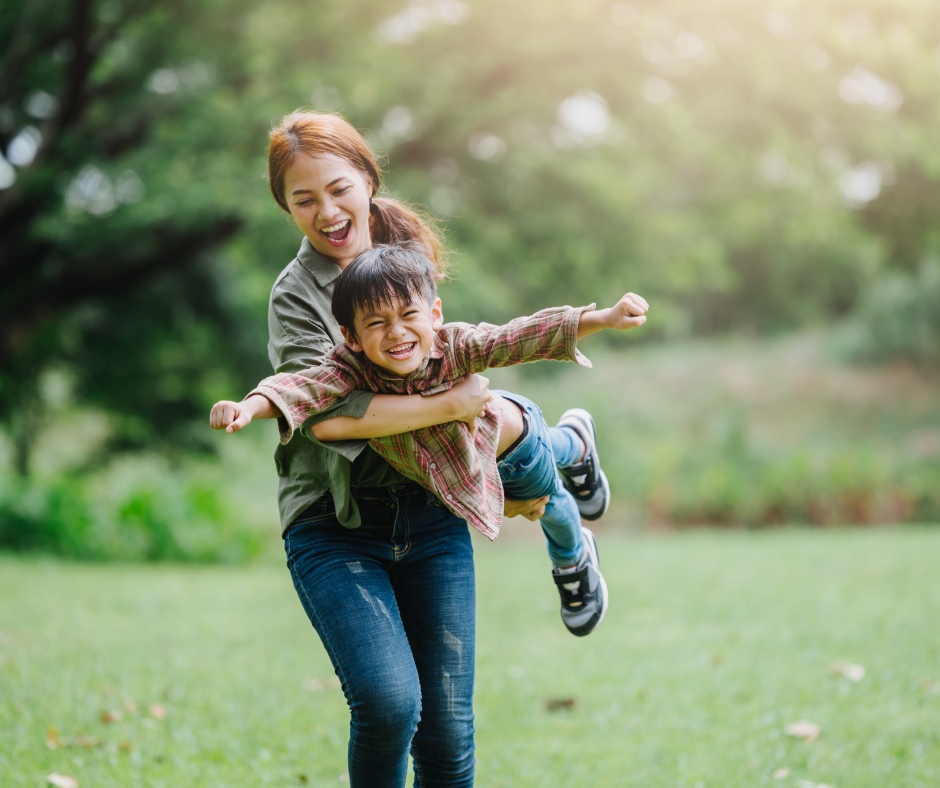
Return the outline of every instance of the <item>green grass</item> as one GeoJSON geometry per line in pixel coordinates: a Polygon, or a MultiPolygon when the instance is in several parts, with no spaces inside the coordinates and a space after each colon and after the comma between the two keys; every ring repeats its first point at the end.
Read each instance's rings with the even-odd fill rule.
{"type": "MultiPolygon", "coordinates": [[[[711,531],[635,536],[600,530],[601,553],[613,603],[602,628],[584,640],[564,632],[535,525],[512,521],[499,541],[477,543],[479,606],[477,717],[478,786],[800,786],[802,781],[841,787],[940,785],[940,599],[936,578],[940,530],[928,527],[831,530],[711,531]],[[800,718],[818,723],[823,733],[813,742],[788,737],[783,729],[800,718]],[[837,659],[864,665],[866,676],[856,683],[829,671],[837,659]],[[780,780],[771,775],[782,767],[791,772],[780,780]]],[[[50,772],[72,775],[87,786],[171,786],[342,785],[348,715],[327,659],[296,602],[286,570],[272,562],[246,567],[82,565],[6,556],[0,563],[0,785],[40,787],[50,772]],[[105,723],[101,715],[116,711],[122,719],[105,723]],[[153,704],[166,710],[164,720],[151,714],[153,704]]]]}

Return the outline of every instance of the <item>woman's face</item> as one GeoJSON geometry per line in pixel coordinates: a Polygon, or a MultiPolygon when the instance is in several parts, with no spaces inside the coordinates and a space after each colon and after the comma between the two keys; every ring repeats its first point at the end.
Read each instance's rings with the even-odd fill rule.
{"type": "Polygon", "coordinates": [[[360,253],[371,247],[369,200],[373,193],[368,176],[340,157],[325,154],[317,157],[301,156],[285,173],[285,199],[294,222],[319,253],[336,261],[340,268],[344,268],[360,253]]]}

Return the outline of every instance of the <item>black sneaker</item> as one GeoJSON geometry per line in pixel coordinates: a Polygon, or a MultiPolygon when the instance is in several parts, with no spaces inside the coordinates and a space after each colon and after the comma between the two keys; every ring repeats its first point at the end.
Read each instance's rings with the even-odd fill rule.
{"type": "Polygon", "coordinates": [[[606,583],[600,571],[596,543],[593,533],[582,525],[582,536],[584,551],[580,560],[573,570],[561,570],[554,568],[552,574],[561,598],[561,617],[567,629],[576,636],[585,636],[594,630],[602,621],[606,613],[608,597],[606,583]]]}
{"type": "Polygon", "coordinates": [[[575,408],[566,411],[561,417],[557,426],[572,429],[580,438],[586,447],[584,459],[573,465],[559,469],[563,484],[575,499],[582,518],[591,521],[599,519],[606,511],[609,505],[610,494],[609,483],[600,466],[595,437],[595,429],[593,419],[586,410],[575,408]]]}

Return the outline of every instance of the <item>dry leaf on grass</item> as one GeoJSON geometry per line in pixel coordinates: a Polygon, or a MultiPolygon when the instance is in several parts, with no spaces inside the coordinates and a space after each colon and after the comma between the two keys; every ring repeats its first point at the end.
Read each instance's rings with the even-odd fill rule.
{"type": "Polygon", "coordinates": [[[55,788],[79,788],[79,782],[73,777],[56,773],[52,773],[47,776],[46,779],[48,785],[55,786],[55,788]]]}
{"type": "Polygon", "coordinates": [[[785,733],[790,736],[803,739],[809,741],[815,741],[821,733],[821,729],[819,725],[810,721],[804,720],[800,720],[786,726],[785,733]]]}
{"type": "Polygon", "coordinates": [[[51,728],[46,731],[46,746],[50,749],[68,748],[79,747],[86,749],[94,749],[102,746],[102,741],[96,737],[81,733],[71,736],[61,736],[56,728],[51,728]]]}
{"type": "Polygon", "coordinates": [[[576,702],[574,698],[566,697],[568,698],[550,698],[545,701],[546,709],[550,712],[557,711],[563,709],[569,709],[573,708],[576,702]]]}
{"type": "Polygon", "coordinates": [[[865,672],[865,667],[843,660],[838,660],[830,665],[830,672],[834,674],[843,676],[848,679],[854,682],[860,681],[864,678],[865,672]]]}
{"type": "Polygon", "coordinates": [[[157,704],[152,704],[149,711],[151,716],[155,719],[160,720],[165,720],[167,715],[167,711],[165,707],[161,705],[157,704]]]}
{"type": "Polygon", "coordinates": [[[771,777],[776,780],[781,780],[787,778],[791,774],[791,770],[786,767],[782,767],[773,771],[771,777]]]}
{"type": "Polygon", "coordinates": [[[108,724],[120,722],[123,720],[123,715],[121,711],[115,710],[106,710],[101,713],[100,720],[103,724],[108,724]]]}

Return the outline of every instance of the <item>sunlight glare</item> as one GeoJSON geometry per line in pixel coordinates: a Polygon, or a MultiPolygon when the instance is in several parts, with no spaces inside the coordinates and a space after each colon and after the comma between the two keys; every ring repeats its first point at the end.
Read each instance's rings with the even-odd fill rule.
{"type": "MultiPolygon", "coordinates": [[[[562,128],[573,143],[587,146],[600,144],[610,124],[610,119],[607,102],[602,96],[592,90],[580,90],[562,101],[558,109],[558,119],[562,128]]],[[[556,135],[556,146],[560,141],[564,148],[564,137],[556,135]]]]}
{"type": "Polygon", "coordinates": [[[855,105],[867,105],[884,112],[893,112],[900,108],[904,99],[901,90],[895,85],[881,78],[859,65],[854,68],[852,72],[841,80],[839,84],[839,94],[841,99],[847,103],[855,105]]]}
{"type": "Polygon", "coordinates": [[[93,165],[86,165],[76,175],[66,189],[65,200],[67,208],[75,213],[83,211],[98,216],[103,216],[112,212],[118,206],[114,188],[108,176],[97,167],[93,165]]]}
{"type": "Polygon", "coordinates": [[[26,167],[32,163],[39,149],[42,139],[39,129],[30,125],[21,129],[9,144],[6,156],[8,162],[18,167],[26,167]]]}

